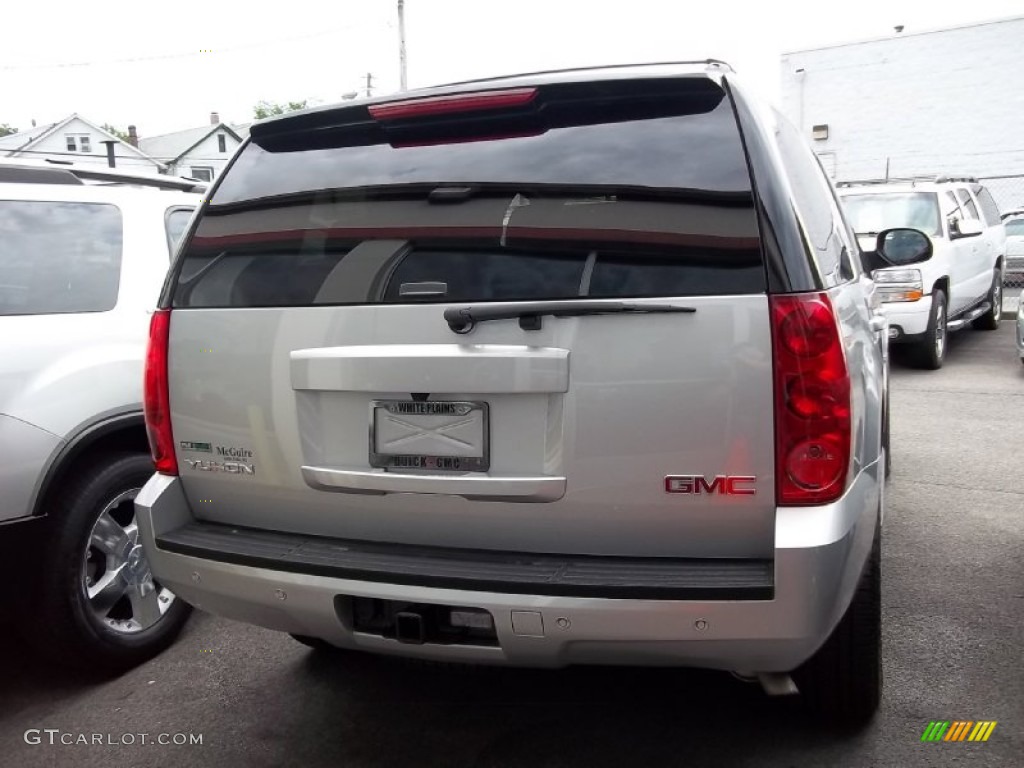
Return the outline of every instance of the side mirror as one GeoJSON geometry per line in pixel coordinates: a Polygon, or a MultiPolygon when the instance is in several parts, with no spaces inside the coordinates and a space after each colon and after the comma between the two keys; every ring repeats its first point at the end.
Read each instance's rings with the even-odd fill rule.
{"type": "Polygon", "coordinates": [[[900,266],[919,263],[928,260],[933,255],[933,247],[931,241],[927,235],[918,230],[907,228],[893,228],[882,231],[877,237],[876,244],[876,253],[890,266],[900,266]]]}
{"type": "Polygon", "coordinates": [[[950,230],[952,238],[958,238],[976,236],[982,234],[984,228],[980,221],[976,219],[960,219],[951,223],[950,230]]]}

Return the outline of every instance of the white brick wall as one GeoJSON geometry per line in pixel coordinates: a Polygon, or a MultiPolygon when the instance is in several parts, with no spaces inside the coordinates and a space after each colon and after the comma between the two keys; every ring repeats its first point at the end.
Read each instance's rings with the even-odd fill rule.
{"type": "Polygon", "coordinates": [[[1020,175],[1020,179],[992,181],[989,186],[1002,208],[1024,204],[1024,17],[928,33],[898,35],[887,39],[785,54],[781,60],[782,109],[809,139],[814,124],[829,124],[829,139],[811,142],[818,153],[832,153],[825,166],[834,164],[836,180],[885,177],[887,158],[890,176],[949,173],[985,176],[1020,175]]]}

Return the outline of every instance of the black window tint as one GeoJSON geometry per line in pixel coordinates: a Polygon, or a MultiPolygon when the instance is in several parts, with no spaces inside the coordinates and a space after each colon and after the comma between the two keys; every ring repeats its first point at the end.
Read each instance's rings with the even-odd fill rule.
{"type": "Polygon", "coordinates": [[[756,253],[738,254],[735,258],[725,259],[718,255],[704,259],[698,252],[681,259],[681,254],[612,254],[597,255],[587,295],[594,298],[746,294],[764,291],[764,272],[756,253]]]}
{"type": "Polygon", "coordinates": [[[556,84],[543,87],[538,98],[545,105],[534,123],[507,125],[489,120],[478,133],[459,141],[433,141],[416,134],[395,137],[374,123],[363,107],[341,111],[356,123],[329,131],[300,129],[278,136],[257,129],[214,195],[213,204],[222,205],[272,196],[316,190],[402,184],[484,183],[675,188],[750,194],[750,177],[731,105],[719,85],[701,78],[556,84]]]}
{"type": "Polygon", "coordinates": [[[409,302],[418,292],[426,299],[452,301],[503,301],[571,298],[578,297],[586,259],[586,254],[533,253],[518,251],[485,252],[481,251],[426,250],[410,252],[401,262],[390,278],[384,299],[389,302],[409,302]],[[431,287],[436,294],[430,296],[431,287]]]}
{"type": "Polygon", "coordinates": [[[238,306],[259,307],[312,305],[328,276],[346,253],[341,250],[297,255],[289,251],[225,252],[203,258],[190,260],[179,277],[178,290],[178,306],[238,306]]]}
{"type": "Polygon", "coordinates": [[[177,208],[168,210],[166,216],[166,229],[169,247],[172,256],[192,216],[192,209],[177,208]]]}
{"type": "Polygon", "coordinates": [[[975,219],[980,219],[978,210],[967,191],[962,189],[957,189],[957,195],[963,206],[966,218],[975,219]]]}
{"type": "Polygon", "coordinates": [[[973,185],[972,189],[980,205],[985,221],[988,226],[995,226],[999,224],[1001,220],[999,208],[990,192],[984,187],[980,185],[973,185]]]}
{"type": "Polygon", "coordinates": [[[842,276],[843,244],[836,232],[837,224],[833,207],[832,190],[819,161],[797,130],[781,114],[776,113],[778,146],[788,175],[793,196],[823,278],[834,278],[826,282],[833,284],[842,276]]]}
{"type": "Polygon", "coordinates": [[[474,121],[453,121],[458,138],[419,137],[417,121],[406,121],[399,142],[358,106],[315,116],[338,123],[328,130],[313,130],[300,121],[294,129],[267,135],[258,132],[235,159],[176,264],[169,300],[174,307],[260,306],[574,299],[583,296],[663,296],[764,292],[765,280],[749,175],[732,108],[720,87],[709,80],[689,79],[542,86],[539,97],[544,109],[509,128],[503,115],[489,116],[482,136],[472,135],[474,121]]]}
{"type": "Polygon", "coordinates": [[[107,311],[117,304],[122,253],[122,215],[117,207],[107,204],[18,201],[0,201],[0,315],[44,314],[107,311]]]}
{"type": "Polygon", "coordinates": [[[406,303],[414,301],[441,302],[463,301],[467,302],[570,299],[579,297],[604,298],[746,294],[764,291],[764,274],[757,252],[738,252],[730,257],[710,252],[644,253],[581,250],[577,252],[475,251],[428,250],[409,252],[390,276],[384,296],[384,301],[406,303]]]}

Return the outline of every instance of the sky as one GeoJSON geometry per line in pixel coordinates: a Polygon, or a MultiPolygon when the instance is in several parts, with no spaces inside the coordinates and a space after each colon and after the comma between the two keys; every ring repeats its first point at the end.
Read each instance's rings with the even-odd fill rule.
{"type": "MultiPolygon", "coordinates": [[[[375,95],[399,90],[397,0],[289,0],[285,4],[210,0],[101,5],[80,0],[48,0],[44,3],[6,2],[0,16],[0,121],[21,129],[51,123],[75,111],[98,123],[135,124],[144,137],[206,124],[213,110],[226,122],[248,122],[257,101],[332,103],[353,92],[366,93],[367,72],[375,95]]],[[[906,33],[1024,14],[1024,0],[976,0],[954,3],[931,0],[860,0],[850,3],[802,0],[699,2],[677,0],[405,0],[409,88],[478,77],[574,66],[715,58],[727,60],[764,98],[778,102],[780,57],[784,52],[894,34],[895,25],[904,25],[906,33]]]]}

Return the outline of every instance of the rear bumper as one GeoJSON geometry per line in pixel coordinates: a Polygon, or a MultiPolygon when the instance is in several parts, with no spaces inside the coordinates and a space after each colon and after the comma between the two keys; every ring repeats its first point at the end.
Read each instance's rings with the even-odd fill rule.
{"type": "Polygon", "coordinates": [[[772,599],[645,599],[535,594],[509,586],[467,589],[338,577],[318,568],[272,567],[265,557],[261,565],[239,564],[237,555],[210,556],[211,549],[182,547],[182,532],[198,528],[177,479],[155,475],[136,499],[139,524],[155,578],[185,600],[212,613],[277,630],[322,638],[340,647],[422,658],[555,668],[571,664],[627,664],[691,666],[746,671],[788,671],[799,665],[822,644],[847,607],[869,551],[880,504],[880,488],[877,463],[862,472],[841,501],[825,507],[778,510],[772,599]],[[485,609],[495,619],[497,646],[424,644],[412,645],[357,631],[336,607],[339,595],[485,609]],[[158,538],[179,551],[160,548],[158,538]]]}

